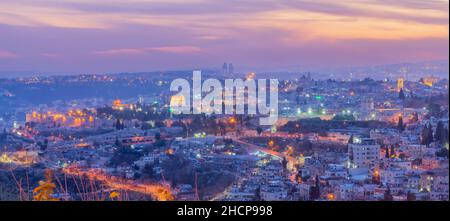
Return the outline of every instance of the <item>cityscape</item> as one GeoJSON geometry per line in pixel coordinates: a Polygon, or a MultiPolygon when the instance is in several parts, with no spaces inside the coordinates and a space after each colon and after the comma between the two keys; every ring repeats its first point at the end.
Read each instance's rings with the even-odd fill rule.
{"type": "MultiPolygon", "coordinates": [[[[0,138],[0,201],[300,201],[449,201],[449,74],[448,51],[448,1],[406,1],[387,5],[389,1],[348,1],[344,3],[305,1],[263,1],[258,5],[252,1],[232,2],[243,7],[231,6],[223,1],[185,1],[133,0],[134,7],[126,6],[126,1],[114,0],[110,4],[76,0],[61,1],[60,5],[48,0],[39,2],[6,0],[0,3],[0,138]],[[233,78],[231,111],[195,114],[195,108],[205,109],[205,102],[195,107],[195,101],[212,93],[208,88],[184,96],[172,90],[172,84],[179,78],[195,84],[195,73],[202,72],[201,83],[214,78],[228,90],[227,80],[233,78]],[[250,88],[244,93],[238,94],[238,82],[261,81],[277,79],[278,87],[269,89],[271,98],[276,89],[277,106],[266,113],[250,111],[252,102],[250,88]],[[259,122],[269,114],[277,113],[276,121],[268,125],[259,122]],[[174,108],[192,101],[194,105],[181,113],[174,108]],[[238,112],[237,106],[247,107],[245,112],[238,112]]],[[[216,97],[212,102],[221,110],[227,105],[224,99],[217,103],[216,97]]],[[[257,92],[266,91],[259,84],[257,92]]]]}

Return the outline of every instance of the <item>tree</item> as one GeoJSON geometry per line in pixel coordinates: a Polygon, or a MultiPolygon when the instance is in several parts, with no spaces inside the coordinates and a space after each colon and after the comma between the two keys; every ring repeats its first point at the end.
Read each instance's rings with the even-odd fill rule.
{"type": "Polygon", "coordinates": [[[403,122],[403,117],[401,116],[399,116],[398,123],[398,129],[401,134],[405,129],[405,126],[403,122]]]}
{"type": "Polygon", "coordinates": [[[353,134],[352,134],[349,139],[348,142],[348,144],[353,144],[353,140],[354,138],[353,134]]]}
{"type": "Polygon", "coordinates": [[[115,125],[116,129],[119,130],[123,130],[125,127],[123,121],[119,119],[117,119],[115,125]]]}
{"type": "Polygon", "coordinates": [[[143,154],[128,147],[118,147],[114,152],[112,157],[110,158],[109,165],[114,167],[124,163],[130,165],[132,164],[141,157],[142,157],[143,154]]]}
{"type": "Polygon", "coordinates": [[[422,128],[421,135],[421,144],[423,145],[427,145],[428,139],[428,132],[427,125],[426,125],[422,128]]]}
{"type": "Polygon", "coordinates": [[[422,130],[421,135],[421,144],[423,145],[427,145],[427,146],[433,142],[433,132],[432,127],[429,123],[429,125],[425,125],[422,130]]]}
{"type": "Polygon", "coordinates": [[[354,121],[356,120],[354,115],[352,114],[338,114],[332,118],[334,119],[332,120],[339,121],[354,121]]]}
{"type": "Polygon", "coordinates": [[[41,151],[45,151],[47,149],[49,141],[47,140],[49,139],[45,139],[43,143],[39,142],[38,145],[39,146],[41,151]]]}
{"type": "Polygon", "coordinates": [[[114,191],[113,191],[109,194],[109,198],[114,201],[115,200],[117,199],[118,201],[120,198],[120,194],[121,196],[120,192],[114,191]]]}
{"type": "Polygon", "coordinates": [[[429,115],[432,116],[439,116],[441,111],[441,107],[440,105],[435,103],[430,103],[432,104],[429,104],[427,108],[428,112],[429,115]]]}
{"type": "Polygon", "coordinates": [[[295,179],[298,183],[302,183],[303,181],[302,175],[302,171],[300,170],[299,169],[296,175],[295,174],[295,179]]]}
{"type": "Polygon", "coordinates": [[[439,121],[437,124],[436,131],[435,129],[434,139],[437,141],[441,141],[442,137],[443,139],[442,135],[443,135],[442,133],[445,128],[444,129],[444,125],[442,121],[439,121]]]}
{"type": "Polygon", "coordinates": [[[441,132],[441,139],[440,141],[441,145],[448,145],[449,143],[449,132],[447,128],[444,128],[441,132]]]}
{"type": "Polygon", "coordinates": [[[408,190],[407,197],[407,201],[415,201],[416,199],[416,198],[415,194],[409,191],[408,190]]]}
{"type": "Polygon", "coordinates": [[[261,127],[257,127],[256,131],[257,131],[258,136],[260,136],[263,130],[261,127]]]}
{"type": "Polygon", "coordinates": [[[315,186],[311,187],[310,188],[310,200],[315,200],[320,198],[320,181],[318,176],[316,174],[315,182],[315,186]]]}
{"type": "Polygon", "coordinates": [[[417,112],[415,112],[411,115],[413,115],[411,121],[409,122],[415,123],[419,121],[419,117],[417,112]]]}
{"type": "Polygon", "coordinates": [[[449,156],[449,150],[445,148],[441,148],[440,150],[435,153],[435,154],[437,157],[441,157],[448,158],[449,156]]]}
{"type": "Polygon", "coordinates": [[[391,195],[391,191],[389,187],[388,187],[384,194],[384,201],[391,201],[393,200],[393,196],[391,195]]]}
{"type": "Polygon", "coordinates": [[[219,125],[220,131],[222,136],[226,135],[227,127],[226,129],[226,124],[222,122],[220,122],[219,125]]]}
{"type": "Polygon", "coordinates": [[[286,170],[287,169],[287,165],[288,161],[287,161],[286,157],[283,157],[282,161],[283,169],[286,170]]]}
{"type": "Polygon", "coordinates": [[[133,174],[133,179],[138,180],[136,179],[140,179],[142,175],[140,174],[142,173],[136,172],[133,174]]]}
{"type": "Polygon", "coordinates": [[[119,141],[118,137],[116,137],[115,144],[116,147],[122,147],[122,143],[119,141]]]}
{"type": "Polygon", "coordinates": [[[161,134],[159,132],[155,134],[155,137],[156,141],[160,141],[161,139],[161,134]]]}
{"type": "Polygon", "coordinates": [[[393,145],[391,145],[390,154],[391,157],[394,158],[395,158],[395,146],[393,145]]]}
{"type": "Polygon", "coordinates": [[[433,129],[431,123],[429,123],[428,128],[429,142],[430,143],[434,142],[433,131],[433,129]]]}
{"type": "Polygon", "coordinates": [[[6,140],[7,136],[7,133],[6,128],[4,128],[2,134],[0,136],[0,141],[2,141],[6,140]]]}
{"type": "Polygon", "coordinates": [[[389,148],[386,144],[385,151],[385,158],[390,158],[389,149],[389,148]]]}
{"type": "Polygon", "coordinates": [[[404,88],[400,89],[399,94],[399,99],[404,100],[406,97],[403,89],[404,88]]]}
{"type": "Polygon", "coordinates": [[[412,166],[420,166],[422,163],[422,159],[421,158],[417,158],[415,159],[411,162],[412,164],[412,166]]]}
{"type": "Polygon", "coordinates": [[[116,130],[120,130],[120,121],[121,120],[117,119],[115,125],[114,123],[116,130]]]}
{"type": "Polygon", "coordinates": [[[254,197],[255,201],[261,201],[262,200],[261,197],[261,188],[262,187],[258,186],[255,191],[255,199],[254,197]]]}
{"type": "Polygon", "coordinates": [[[39,186],[34,189],[33,192],[34,195],[33,198],[34,201],[58,201],[58,199],[52,196],[56,187],[52,180],[52,175],[51,170],[47,169],[45,173],[45,180],[41,181],[39,181],[39,186]]]}
{"type": "Polygon", "coordinates": [[[153,165],[151,164],[146,164],[143,169],[142,171],[142,175],[149,179],[155,179],[156,177],[156,175],[153,169],[153,165]]]}
{"type": "Polygon", "coordinates": [[[297,186],[290,186],[292,187],[288,189],[287,195],[290,197],[291,197],[298,191],[296,187],[297,186]]]}
{"type": "Polygon", "coordinates": [[[320,194],[320,180],[318,175],[316,175],[315,180],[315,185],[318,189],[320,194]]]}

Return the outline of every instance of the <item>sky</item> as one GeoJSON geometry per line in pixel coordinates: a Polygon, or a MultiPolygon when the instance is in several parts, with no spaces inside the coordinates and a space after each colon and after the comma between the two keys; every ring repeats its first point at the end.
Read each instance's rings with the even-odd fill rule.
{"type": "Polygon", "coordinates": [[[373,65],[436,60],[449,60],[449,0],[264,0],[0,0],[0,72],[15,73],[30,71],[60,74],[109,73],[204,68],[220,68],[224,62],[232,62],[238,71],[282,69],[300,71],[306,69],[373,65]]]}

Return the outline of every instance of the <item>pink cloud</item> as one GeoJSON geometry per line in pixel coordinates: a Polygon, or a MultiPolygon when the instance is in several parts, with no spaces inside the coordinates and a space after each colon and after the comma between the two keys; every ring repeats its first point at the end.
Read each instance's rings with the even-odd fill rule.
{"type": "Polygon", "coordinates": [[[168,46],[164,47],[154,47],[132,48],[128,48],[112,49],[100,51],[98,51],[92,52],[97,55],[110,56],[134,55],[141,55],[146,54],[152,52],[173,53],[176,54],[191,54],[198,53],[202,51],[200,48],[191,46],[168,46]]]}
{"type": "Polygon", "coordinates": [[[0,58],[17,58],[18,56],[17,54],[7,51],[0,50],[0,58]]]}
{"type": "Polygon", "coordinates": [[[52,53],[41,53],[43,54],[39,54],[43,57],[52,58],[57,58],[62,56],[60,54],[52,53]]]}

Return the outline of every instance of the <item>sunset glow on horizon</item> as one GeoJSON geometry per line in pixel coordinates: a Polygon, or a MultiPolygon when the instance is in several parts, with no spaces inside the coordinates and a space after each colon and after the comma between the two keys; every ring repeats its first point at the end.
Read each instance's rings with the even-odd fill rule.
{"type": "Polygon", "coordinates": [[[418,0],[395,1],[391,0],[356,0],[342,1],[320,0],[122,0],[95,1],[82,0],[5,0],[0,2],[0,71],[38,71],[52,73],[81,73],[138,71],[219,67],[225,61],[237,63],[237,69],[268,68],[313,68],[372,65],[401,62],[410,62],[434,60],[448,60],[449,22],[449,2],[445,0],[422,1],[418,0]]]}

